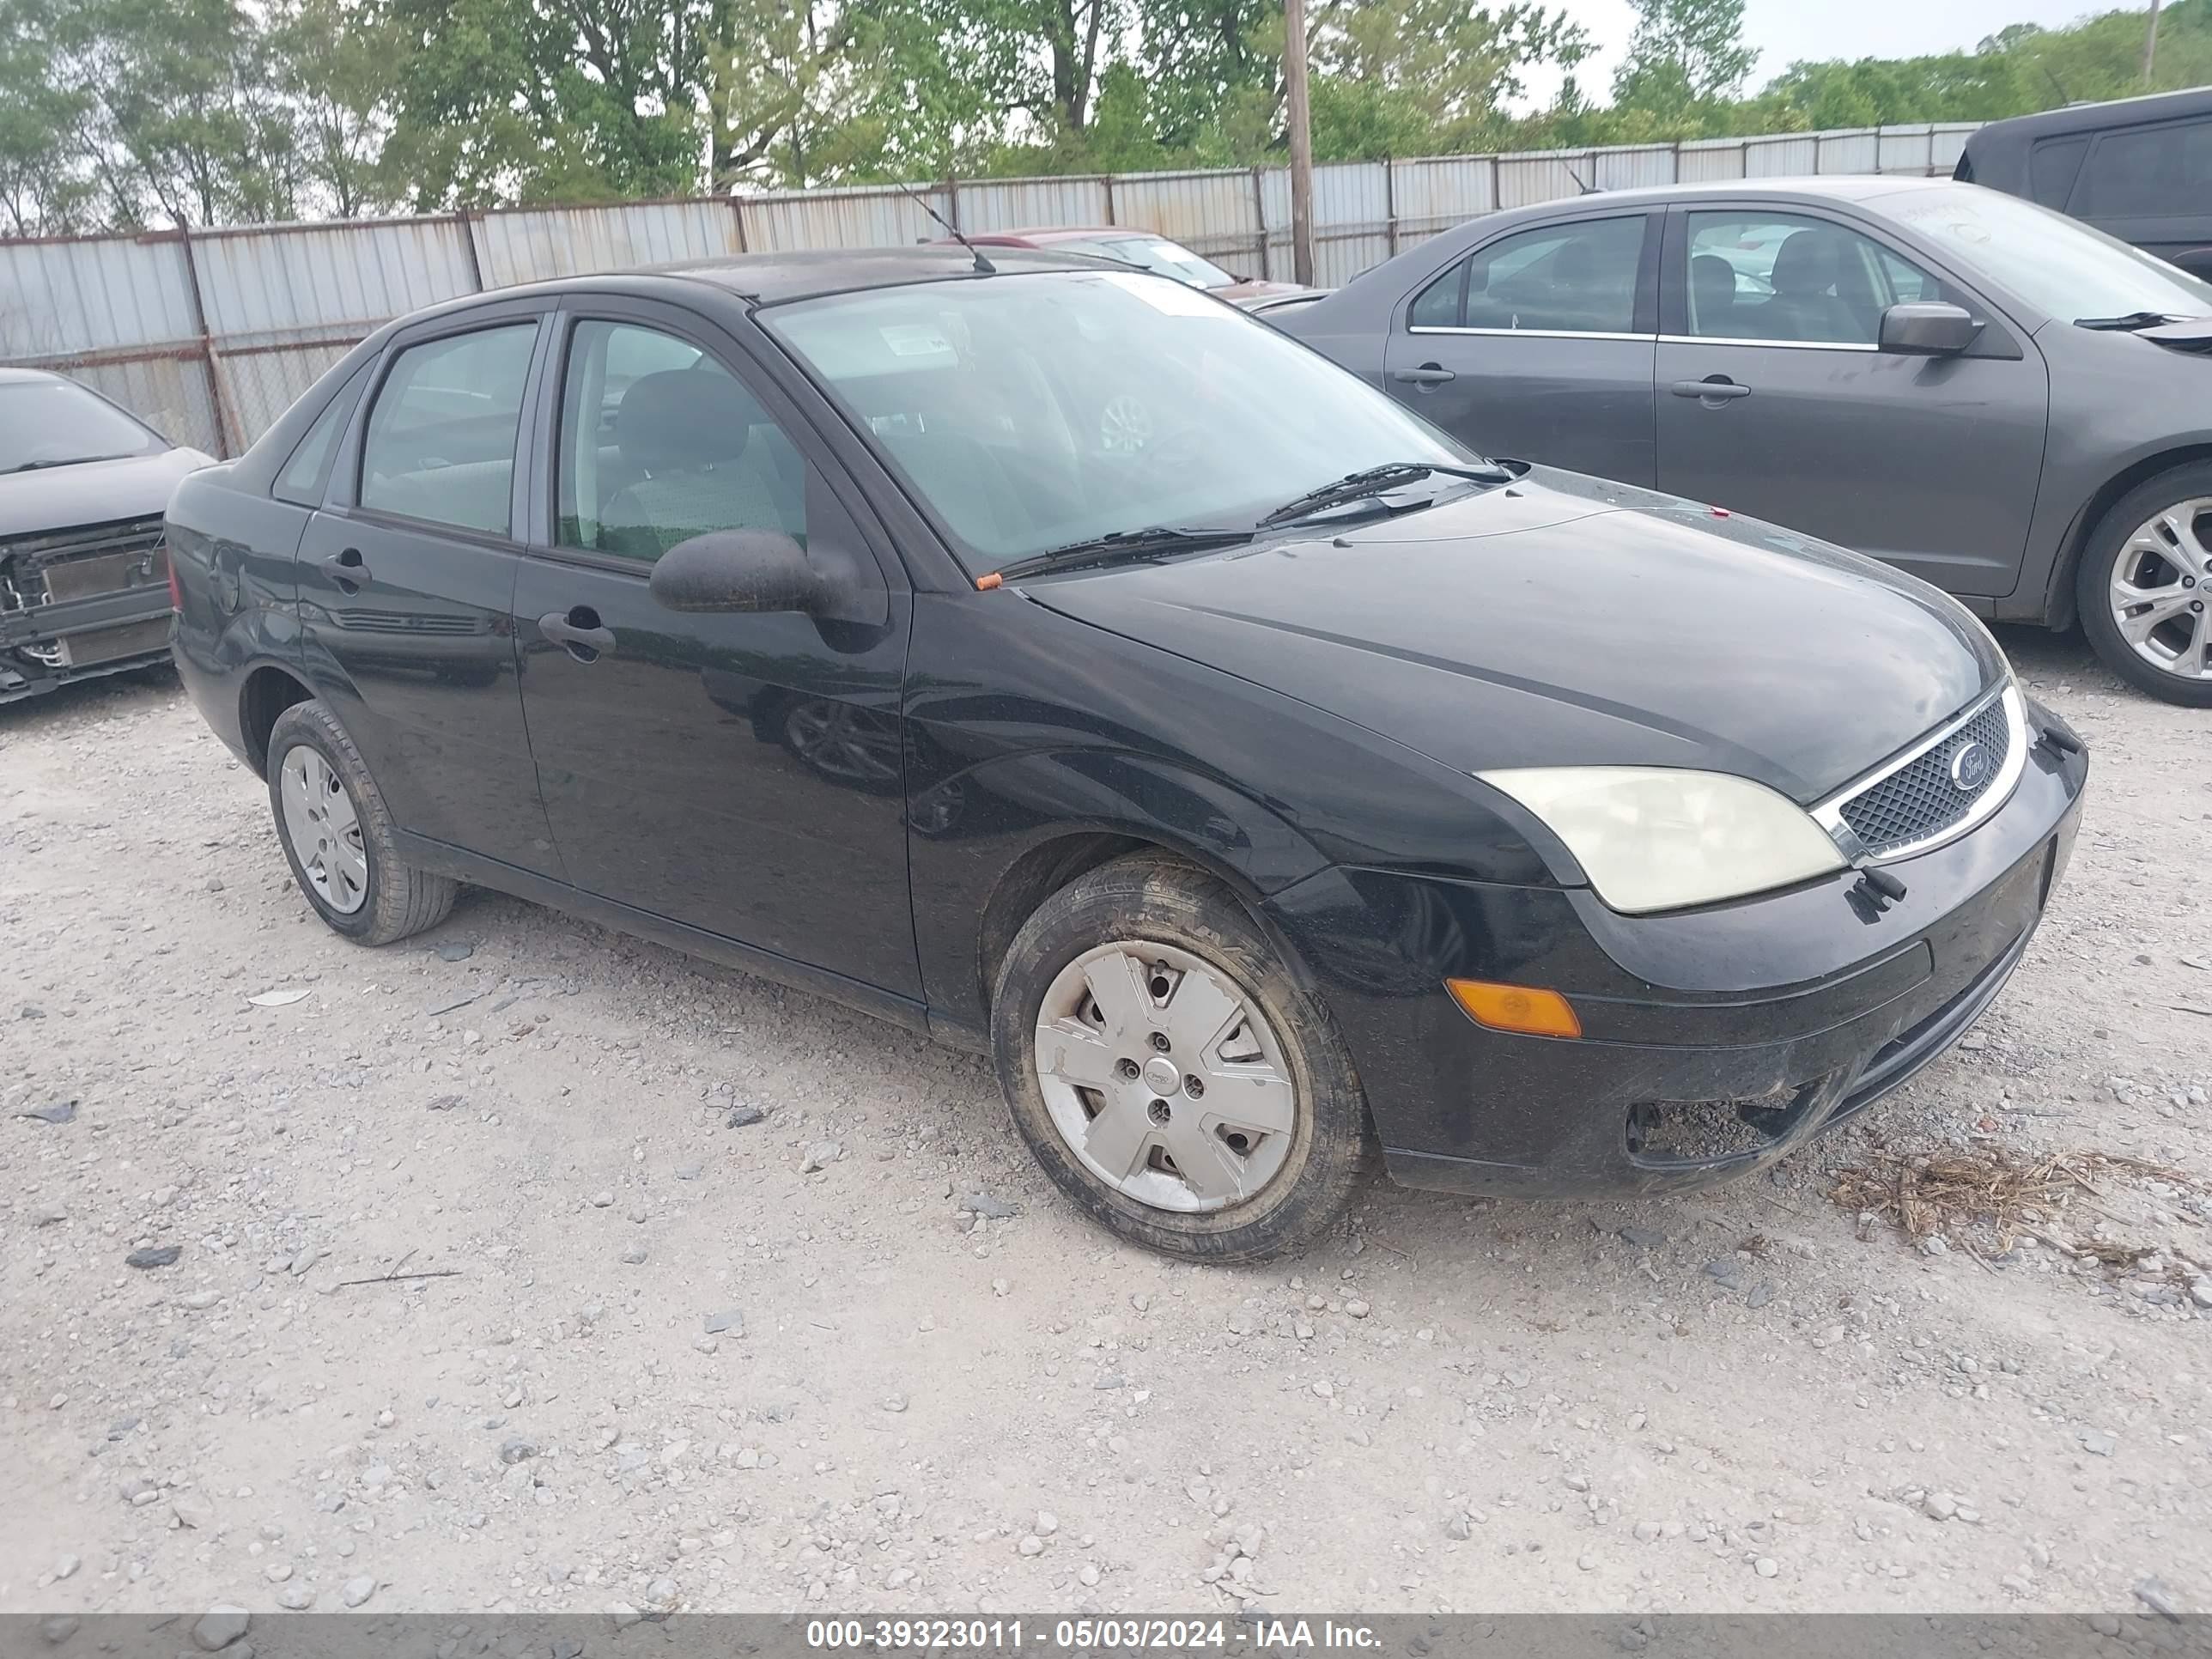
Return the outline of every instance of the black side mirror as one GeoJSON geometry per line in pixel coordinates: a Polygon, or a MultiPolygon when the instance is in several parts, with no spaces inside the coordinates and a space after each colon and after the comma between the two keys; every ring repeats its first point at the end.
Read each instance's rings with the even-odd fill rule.
{"type": "Polygon", "coordinates": [[[1883,312],[1880,321],[1879,348],[1882,352],[1935,356],[1955,355],[1971,347],[1984,326],[1962,307],[1946,301],[1917,301],[1894,304],[1883,312]]]}
{"type": "Polygon", "coordinates": [[[843,584],[816,567],[793,538],[777,530],[741,529],[707,532],[684,540],[666,550],[653,565],[648,587],[653,597],[663,608],[679,612],[797,612],[824,619],[848,619],[852,606],[843,584]]]}

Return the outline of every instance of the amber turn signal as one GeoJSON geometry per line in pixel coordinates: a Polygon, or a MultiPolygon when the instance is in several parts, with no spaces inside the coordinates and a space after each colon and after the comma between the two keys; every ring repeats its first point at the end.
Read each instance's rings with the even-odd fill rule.
{"type": "Polygon", "coordinates": [[[1577,1038],[1583,1034],[1579,1019],[1571,1005],[1559,993],[1544,989],[1464,979],[1446,979],[1445,988],[1464,1012],[1480,1024],[1494,1029],[1551,1037],[1577,1038]]]}

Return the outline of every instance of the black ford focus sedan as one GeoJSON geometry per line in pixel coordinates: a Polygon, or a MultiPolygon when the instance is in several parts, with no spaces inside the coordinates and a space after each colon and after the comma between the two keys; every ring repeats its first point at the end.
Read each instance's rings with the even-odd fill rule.
{"type": "Polygon", "coordinates": [[[1756,1169],[1892,1091],[1962,1035],[2014,969],[2067,860],[2087,764],[2078,738],[2022,693],[1982,626],[1932,586],[1822,544],[1680,499],[1474,454],[1305,348],[1179,283],[1072,257],[934,249],[754,258],[509,290],[419,313],[365,340],[241,459],[185,479],[170,507],[180,672],[206,720],[266,780],[279,842],[309,905],[342,935],[380,945],[440,921],[465,882],[525,896],[798,985],[994,1057],[1016,1127],[1065,1193],[1115,1232],[1190,1257],[1231,1260],[1298,1246],[1331,1223],[1371,1156],[1409,1185],[1513,1194],[1675,1190],[1756,1169]]]}

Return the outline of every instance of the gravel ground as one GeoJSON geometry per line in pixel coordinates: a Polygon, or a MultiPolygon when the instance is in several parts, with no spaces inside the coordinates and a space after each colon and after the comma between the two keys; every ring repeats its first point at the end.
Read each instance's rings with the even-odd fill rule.
{"type": "Polygon", "coordinates": [[[316,923],[287,878],[262,793],[161,676],[114,680],[0,712],[0,1611],[653,1609],[1609,1610],[2212,1608],[2212,1291],[2191,1285],[2212,1255],[2212,717],[2148,702],[2097,671],[2078,641],[2010,635],[2023,673],[2092,743],[2092,802],[2070,875],[2022,970],[1967,1043],[1865,1121],[1753,1182],[1691,1200],[1534,1207],[1370,1188],[1342,1234],[1298,1261],[1194,1271],[1116,1245],[1059,1203],[1015,1142],[985,1066],[833,1006],[508,899],[477,894],[432,936],[366,953],[316,923]],[[2131,1155],[2190,1177],[2108,1176],[2058,1233],[2158,1252],[2120,1267],[1966,1234],[1923,1244],[1828,1200],[1836,1170],[1889,1148],[1946,1143],[2131,1155]],[[23,1115],[74,1099],[69,1121],[23,1115]]]}

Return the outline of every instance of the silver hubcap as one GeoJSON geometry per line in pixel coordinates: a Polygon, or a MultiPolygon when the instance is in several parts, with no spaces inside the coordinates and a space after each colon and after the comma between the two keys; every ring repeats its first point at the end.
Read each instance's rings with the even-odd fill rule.
{"type": "Polygon", "coordinates": [[[1141,399],[1127,393],[1111,397],[1102,409],[1100,422],[1101,447],[1109,453],[1133,453],[1143,449],[1153,437],[1153,423],[1148,405],[1141,399]]]}
{"type": "Polygon", "coordinates": [[[1151,1207],[1184,1213],[1216,1211],[1251,1200],[1283,1170],[1297,1130],[1297,1095],[1276,1034],[1255,1000],[1224,972],[1189,952],[1157,943],[1118,942],[1095,949],[1066,964],[1047,991],[1036,1030],[1036,1062],[1044,1100],[1054,1127],[1081,1164],[1105,1184],[1151,1207]]]}
{"type": "Polygon", "coordinates": [[[2206,612],[2208,576],[2212,576],[2212,551],[2209,551],[2205,533],[2212,528],[2212,497],[2176,502],[2142,526],[2126,541],[2115,561],[2109,591],[2112,617],[2134,653],[2163,672],[2194,680],[2212,675],[2212,661],[2208,661],[2208,641],[2212,641],[2212,620],[2206,612]]]}
{"type": "Polygon", "coordinates": [[[314,893],[335,911],[351,915],[365,902],[368,866],[357,811],[341,780],[319,752],[304,744],[289,749],[281,761],[279,789],[285,836],[314,893]]]}

